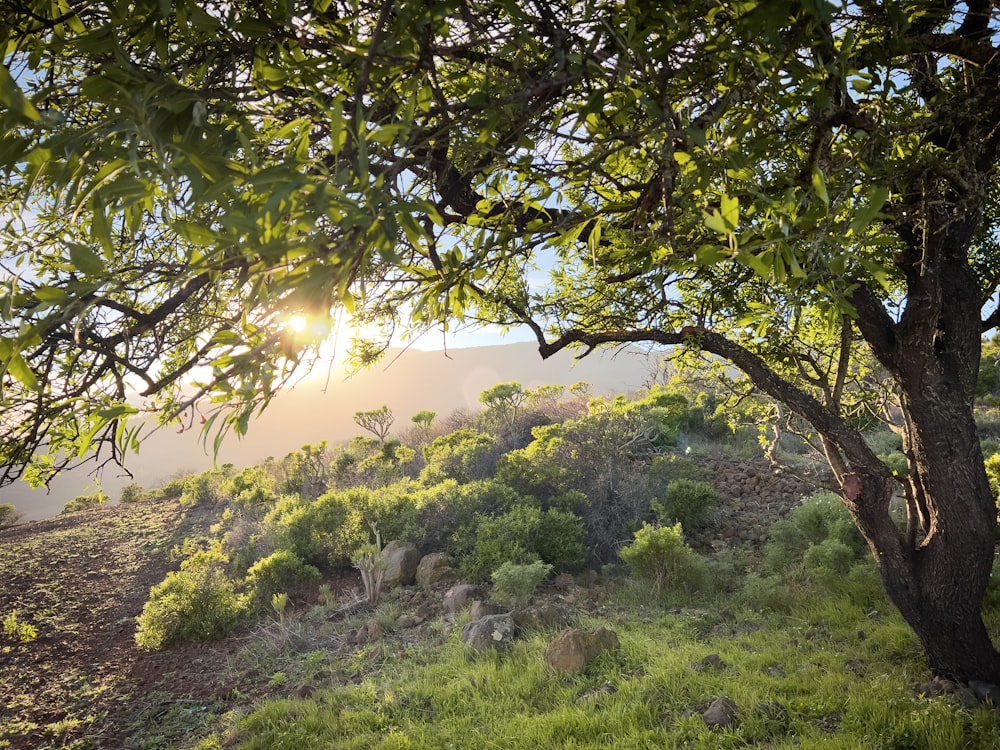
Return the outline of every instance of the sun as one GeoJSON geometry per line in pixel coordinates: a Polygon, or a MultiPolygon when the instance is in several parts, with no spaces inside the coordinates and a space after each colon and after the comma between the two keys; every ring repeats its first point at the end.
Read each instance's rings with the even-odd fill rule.
{"type": "Polygon", "coordinates": [[[290,317],[287,323],[287,327],[294,333],[303,333],[309,326],[309,322],[306,316],[301,314],[295,314],[290,317]]]}

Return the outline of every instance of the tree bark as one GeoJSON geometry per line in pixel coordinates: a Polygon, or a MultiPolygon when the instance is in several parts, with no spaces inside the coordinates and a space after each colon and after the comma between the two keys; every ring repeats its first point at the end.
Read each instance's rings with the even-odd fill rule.
{"type": "Polygon", "coordinates": [[[982,619],[982,603],[993,566],[997,509],[985,470],[973,408],[975,381],[981,348],[979,292],[965,258],[940,252],[937,266],[909,279],[922,313],[911,317],[920,325],[902,323],[886,328],[884,320],[865,316],[865,305],[860,305],[858,323],[876,354],[896,379],[904,421],[904,443],[909,461],[908,492],[910,517],[906,533],[888,516],[888,504],[894,488],[892,481],[873,464],[847,476],[843,482],[844,498],[874,555],[889,596],[918,637],[934,675],[962,681],[977,679],[1000,684],[1000,656],[990,639],[982,619]]]}

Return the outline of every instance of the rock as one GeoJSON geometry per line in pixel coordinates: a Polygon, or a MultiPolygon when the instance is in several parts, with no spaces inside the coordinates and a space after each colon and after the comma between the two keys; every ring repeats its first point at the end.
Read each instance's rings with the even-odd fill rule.
{"type": "Polygon", "coordinates": [[[422,624],[426,619],[416,614],[402,614],[397,619],[397,625],[402,628],[412,628],[422,624]]]}
{"type": "Polygon", "coordinates": [[[445,593],[443,603],[444,608],[447,613],[454,614],[458,613],[469,607],[474,600],[484,601],[487,597],[485,592],[481,587],[470,584],[458,584],[453,586],[445,593]]]}
{"type": "Polygon", "coordinates": [[[969,688],[980,702],[992,704],[993,706],[1000,707],[1000,686],[990,683],[975,680],[971,680],[968,684],[969,688]]]}
{"type": "Polygon", "coordinates": [[[714,670],[720,670],[724,669],[729,665],[717,654],[710,654],[703,659],[702,661],[692,664],[692,668],[696,671],[703,672],[714,670]]]}
{"type": "Polygon", "coordinates": [[[603,653],[620,648],[620,643],[617,634],[609,628],[601,627],[594,630],[579,628],[570,628],[563,631],[549,645],[546,652],[546,660],[550,667],[561,672],[571,672],[582,671],[603,653]]]}
{"type": "Polygon", "coordinates": [[[540,603],[515,610],[512,615],[519,630],[524,631],[530,631],[557,628],[564,628],[575,622],[577,618],[576,611],[566,604],[558,601],[545,601],[540,603]]]}
{"type": "Polygon", "coordinates": [[[440,552],[428,554],[421,558],[416,568],[415,577],[416,584],[424,589],[428,589],[437,584],[447,582],[451,582],[457,579],[457,575],[451,565],[451,561],[448,555],[440,552]]]}
{"type": "Polygon", "coordinates": [[[505,610],[500,606],[492,602],[484,601],[477,599],[471,602],[470,611],[470,620],[474,621],[490,615],[499,614],[504,614],[505,610]]]}
{"type": "Polygon", "coordinates": [[[387,543],[378,555],[385,566],[382,582],[383,589],[387,591],[400,586],[413,585],[417,568],[421,558],[419,550],[412,543],[393,540],[387,543]]]}
{"type": "Polygon", "coordinates": [[[609,682],[605,681],[602,685],[596,687],[585,691],[577,699],[578,703],[589,701],[605,695],[614,695],[618,690],[616,686],[609,682]]]}
{"type": "Polygon", "coordinates": [[[358,645],[381,640],[384,636],[383,630],[377,621],[373,619],[370,619],[356,631],[354,642],[358,645]]]}
{"type": "Polygon", "coordinates": [[[709,728],[725,728],[733,725],[736,721],[738,710],[736,705],[733,701],[726,697],[721,697],[712,702],[702,713],[702,717],[709,728]]]}
{"type": "Polygon", "coordinates": [[[468,623],[462,628],[461,639],[468,646],[478,651],[484,651],[490,649],[502,650],[510,647],[514,640],[515,626],[512,617],[508,614],[485,615],[480,619],[468,623]]]}

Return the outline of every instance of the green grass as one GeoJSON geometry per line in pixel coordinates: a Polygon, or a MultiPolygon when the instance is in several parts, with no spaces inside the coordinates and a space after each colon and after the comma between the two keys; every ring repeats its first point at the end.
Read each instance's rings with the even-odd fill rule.
{"type": "Polygon", "coordinates": [[[507,654],[474,654],[463,646],[455,629],[435,645],[375,644],[361,650],[357,658],[368,666],[353,672],[354,683],[317,691],[308,698],[269,700],[228,721],[228,726],[202,741],[198,748],[235,747],[245,750],[317,748],[578,748],[736,748],[741,747],[939,750],[1000,747],[1000,715],[992,708],[961,708],[955,696],[918,697],[910,687],[927,676],[916,639],[897,616],[887,614],[873,620],[847,600],[833,601],[789,616],[715,610],[651,610],[643,618],[625,597],[607,604],[602,615],[586,620],[585,626],[610,625],[620,635],[621,651],[603,656],[586,674],[560,675],[547,667],[543,656],[552,632],[519,641],[507,654]],[[730,698],[739,707],[738,725],[725,731],[708,729],[699,712],[721,695],[730,698]],[[722,658],[722,666],[704,667],[704,658],[713,653],[722,658]]]}

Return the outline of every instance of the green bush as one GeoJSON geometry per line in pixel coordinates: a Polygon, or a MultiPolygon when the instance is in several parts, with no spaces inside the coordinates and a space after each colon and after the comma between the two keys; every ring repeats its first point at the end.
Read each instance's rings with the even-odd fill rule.
{"type": "Polygon", "coordinates": [[[868,547],[838,495],[829,491],[821,490],[808,497],[804,503],[793,510],[787,519],[776,522],[771,529],[769,543],[765,549],[764,568],[772,573],[780,573],[801,562],[806,552],[811,546],[821,544],[828,539],[839,541],[850,549],[855,557],[862,555],[868,547]]]}
{"type": "Polygon", "coordinates": [[[425,466],[420,475],[421,481],[429,486],[450,478],[462,483],[486,479],[494,470],[499,450],[496,438],[491,435],[469,428],[464,428],[437,438],[429,445],[423,447],[425,466]]]}
{"type": "Polygon", "coordinates": [[[786,580],[778,576],[752,573],[745,580],[741,598],[744,604],[753,610],[783,613],[791,612],[800,598],[800,593],[795,586],[790,586],[786,580]]]}
{"type": "Polygon", "coordinates": [[[895,451],[885,454],[879,454],[878,458],[886,464],[895,476],[900,477],[907,477],[909,470],[909,465],[906,457],[901,451],[895,451]]]}
{"type": "Polygon", "coordinates": [[[696,481],[708,481],[711,477],[711,471],[703,465],[683,455],[671,454],[654,457],[649,469],[649,475],[651,479],[657,486],[665,488],[672,482],[681,479],[696,481]]]}
{"type": "Polygon", "coordinates": [[[555,508],[543,512],[536,505],[522,503],[495,517],[481,515],[476,518],[477,525],[466,532],[472,543],[466,553],[457,555],[461,574],[471,581],[482,582],[495,570],[505,562],[524,564],[539,561],[552,565],[559,572],[573,572],[581,569],[588,561],[589,551],[585,543],[586,533],[583,520],[571,512],[555,508]]]}
{"type": "Polygon", "coordinates": [[[533,550],[538,554],[542,561],[549,564],[558,572],[575,572],[580,570],[588,563],[589,552],[585,542],[585,530],[583,520],[572,512],[550,507],[540,518],[534,538],[533,550]]]}
{"type": "Polygon", "coordinates": [[[351,552],[367,539],[367,535],[362,526],[362,518],[355,506],[365,507],[368,503],[368,491],[363,489],[354,489],[343,492],[329,492],[311,503],[295,496],[280,499],[264,520],[263,526],[265,534],[273,540],[272,549],[291,551],[306,563],[314,565],[322,569],[329,566],[345,566],[349,564],[351,552]]]}
{"type": "Polygon", "coordinates": [[[656,500],[651,504],[661,524],[680,523],[686,530],[697,531],[706,527],[721,498],[711,485],[706,482],[687,479],[675,479],[668,484],[662,500],[656,500]]]}
{"type": "Polygon", "coordinates": [[[809,578],[817,582],[830,583],[848,574],[856,559],[856,552],[838,539],[828,538],[818,544],[812,545],[805,551],[802,561],[803,568],[809,578]]]}
{"type": "Polygon", "coordinates": [[[60,514],[72,513],[99,507],[107,501],[107,498],[100,492],[92,495],[80,496],[68,501],[60,512],[60,514]]]}
{"type": "MultiPolygon", "coordinates": [[[[245,514],[257,518],[263,517],[276,503],[279,499],[276,489],[276,478],[260,465],[246,468],[229,478],[223,478],[218,489],[220,495],[229,497],[235,506],[245,514]]],[[[201,489],[195,484],[195,494],[201,489]]],[[[187,482],[185,482],[185,491],[187,491],[187,482]]],[[[190,478],[186,481],[194,481],[190,478]]]]}
{"type": "Polygon", "coordinates": [[[213,469],[202,473],[185,477],[183,483],[184,488],[180,498],[180,504],[188,506],[213,503],[218,501],[223,497],[226,486],[226,479],[221,471],[213,469]]]}
{"type": "Polygon", "coordinates": [[[268,605],[273,595],[283,591],[291,584],[318,580],[321,572],[314,566],[306,564],[295,554],[288,550],[279,550],[253,564],[247,572],[246,579],[250,596],[258,607],[263,607],[268,605]]]}
{"type": "Polygon", "coordinates": [[[651,581],[658,595],[683,589],[690,591],[702,585],[705,568],[703,561],[691,548],[686,545],[683,538],[682,525],[678,523],[672,526],[655,526],[646,524],[634,534],[634,542],[621,550],[620,555],[636,577],[651,581]]]}
{"type": "Polygon", "coordinates": [[[163,582],[152,587],[149,598],[137,620],[136,643],[142,648],[159,650],[180,642],[202,642],[223,638],[237,626],[245,610],[245,599],[237,594],[234,585],[224,571],[225,557],[215,552],[199,551],[181,564],[181,570],[169,573],[163,582]]]}
{"type": "Polygon", "coordinates": [[[476,540],[476,529],[481,518],[503,514],[524,500],[521,496],[505,484],[488,480],[460,484],[453,479],[447,479],[432,486],[423,488],[416,493],[415,500],[418,509],[413,528],[408,530],[407,538],[413,540],[420,548],[430,552],[445,552],[457,561],[471,552],[476,540]]]}
{"type": "Polygon", "coordinates": [[[505,562],[490,575],[494,585],[494,598],[515,607],[526,605],[539,585],[552,570],[553,566],[539,561],[527,564],[517,564],[510,562],[505,562]]]}
{"type": "Polygon", "coordinates": [[[14,505],[6,503],[0,505],[0,528],[10,526],[16,523],[20,516],[14,505]]]}
{"type": "Polygon", "coordinates": [[[769,541],[765,548],[762,568],[766,579],[778,581],[805,580],[831,590],[841,590],[846,576],[865,555],[867,546],[839,497],[830,491],[819,491],[807,499],[805,503],[793,510],[787,519],[776,522],[771,528],[769,541]]]}
{"type": "Polygon", "coordinates": [[[120,493],[119,500],[120,504],[127,504],[139,502],[145,499],[145,491],[141,484],[133,482],[123,487],[120,493]]]}
{"type": "Polygon", "coordinates": [[[481,517],[475,533],[475,542],[471,553],[459,562],[459,569],[463,576],[473,582],[485,582],[492,572],[506,562],[525,564],[540,560],[538,554],[533,551],[536,533],[541,522],[542,513],[537,507],[520,504],[507,513],[494,518],[481,517]]]}

